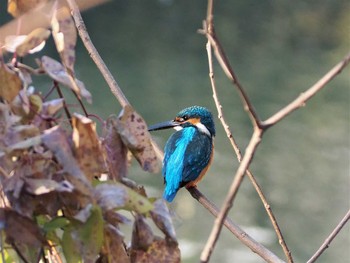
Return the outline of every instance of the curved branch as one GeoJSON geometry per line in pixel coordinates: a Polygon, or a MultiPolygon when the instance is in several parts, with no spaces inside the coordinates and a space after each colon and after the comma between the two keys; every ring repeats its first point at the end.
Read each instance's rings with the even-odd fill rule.
{"type": "Polygon", "coordinates": [[[78,6],[74,0],[67,0],[70,8],[77,28],[81,39],[83,43],[89,54],[102,74],[104,78],[109,86],[111,91],[117,99],[123,108],[124,107],[130,104],[116,81],[102,59],[92,42],[87,31],[79,10],[78,6]]]}

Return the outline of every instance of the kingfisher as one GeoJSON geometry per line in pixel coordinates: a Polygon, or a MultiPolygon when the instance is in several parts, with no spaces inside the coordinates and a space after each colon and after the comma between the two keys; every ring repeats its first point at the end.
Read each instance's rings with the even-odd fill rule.
{"type": "Polygon", "coordinates": [[[196,186],[199,181],[203,178],[211,163],[213,156],[214,149],[215,125],[211,112],[207,108],[198,106],[191,106],[180,111],[174,119],[153,125],[148,127],[149,131],[159,130],[173,128],[177,131],[171,135],[166,144],[164,150],[164,154],[162,174],[163,174],[165,186],[163,197],[167,202],[172,202],[180,188],[184,187],[188,188],[196,186]]]}

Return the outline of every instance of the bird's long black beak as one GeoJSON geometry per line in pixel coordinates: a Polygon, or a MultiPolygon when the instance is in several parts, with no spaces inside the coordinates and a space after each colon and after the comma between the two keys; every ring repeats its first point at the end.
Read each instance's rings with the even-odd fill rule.
{"type": "Polygon", "coordinates": [[[182,123],[172,120],[171,121],[167,121],[163,122],[153,125],[152,125],[148,127],[148,131],[150,131],[166,129],[172,128],[180,125],[182,123]]]}

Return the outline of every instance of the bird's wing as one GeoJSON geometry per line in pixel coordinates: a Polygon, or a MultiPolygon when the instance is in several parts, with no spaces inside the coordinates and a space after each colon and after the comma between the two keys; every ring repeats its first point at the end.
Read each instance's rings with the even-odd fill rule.
{"type": "Polygon", "coordinates": [[[193,139],[197,129],[193,127],[189,127],[176,132],[169,138],[166,144],[164,152],[165,152],[163,163],[163,170],[162,170],[166,186],[164,192],[164,196],[167,200],[171,200],[175,195],[178,190],[181,186],[181,182],[183,181],[183,171],[186,163],[185,156],[188,146],[193,139]]]}
{"type": "Polygon", "coordinates": [[[212,149],[212,142],[211,138],[204,134],[196,130],[196,134],[192,137],[194,138],[188,143],[185,154],[186,156],[183,166],[182,179],[181,187],[192,181],[196,180],[201,173],[203,169],[207,167],[210,161],[212,149]]]}

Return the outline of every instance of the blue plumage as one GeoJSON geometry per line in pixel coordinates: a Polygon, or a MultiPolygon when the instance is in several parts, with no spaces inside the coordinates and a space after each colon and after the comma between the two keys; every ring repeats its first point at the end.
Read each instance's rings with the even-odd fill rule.
{"type": "Polygon", "coordinates": [[[176,127],[178,131],[171,135],[166,144],[164,151],[163,169],[162,171],[165,184],[165,188],[163,198],[169,202],[173,200],[178,190],[184,186],[190,187],[196,185],[205,173],[209,166],[211,161],[213,150],[213,138],[215,135],[215,126],[211,114],[205,107],[194,106],[182,110],[173,121],[165,122],[149,127],[149,130],[158,130],[172,127],[176,127]]]}
{"type": "Polygon", "coordinates": [[[187,127],[175,133],[171,136],[166,144],[164,152],[165,152],[163,163],[163,168],[162,172],[166,186],[163,195],[164,199],[170,202],[172,201],[180,187],[184,186],[188,183],[197,179],[203,169],[209,164],[211,153],[212,143],[210,137],[200,132],[194,127],[187,127]]]}
{"type": "Polygon", "coordinates": [[[167,201],[171,202],[175,196],[184,178],[182,178],[185,165],[185,154],[188,146],[191,142],[196,131],[196,129],[190,126],[189,128],[178,131],[171,136],[167,142],[164,151],[163,170],[162,170],[164,181],[166,185],[163,196],[167,201]]]}

